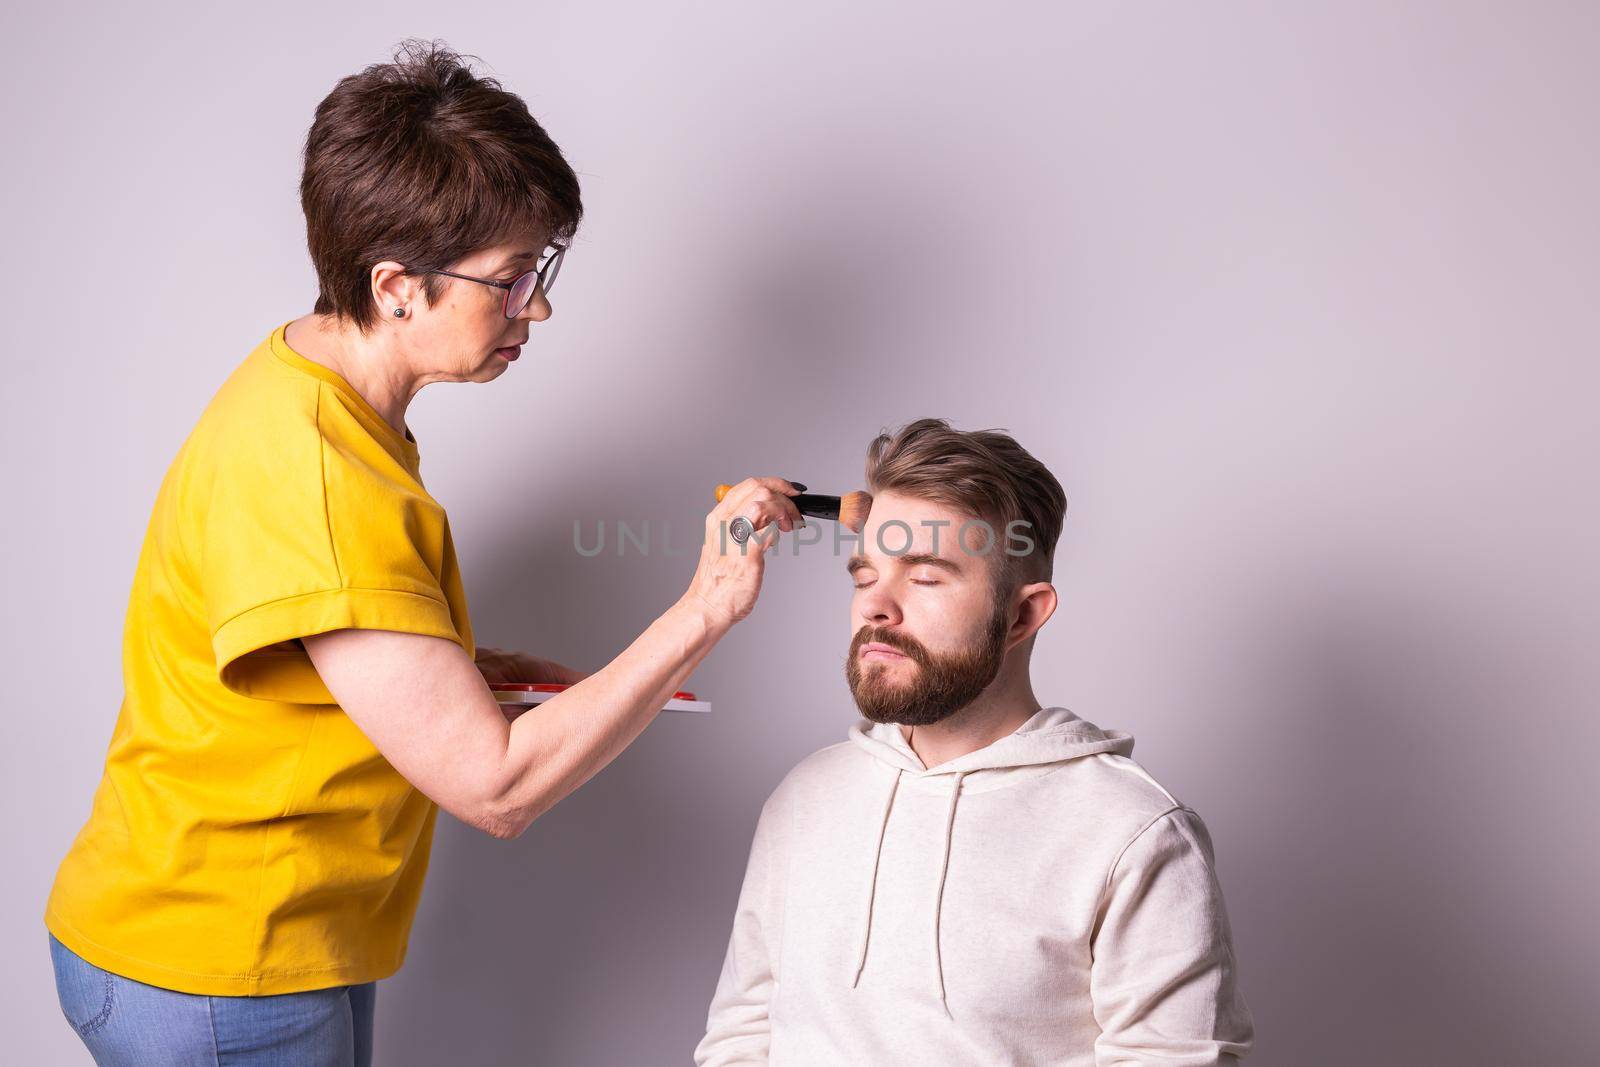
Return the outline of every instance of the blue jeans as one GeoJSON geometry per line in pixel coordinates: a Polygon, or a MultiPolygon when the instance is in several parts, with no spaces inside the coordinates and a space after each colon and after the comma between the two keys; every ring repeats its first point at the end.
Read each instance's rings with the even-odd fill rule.
{"type": "Polygon", "coordinates": [[[195,995],[147,985],[106,971],[79,957],[51,934],[50,945],[61,1009],[100,1067],[310,1067],[371,1067],[376,982],[304,992],[256,997],[195,995]]]}

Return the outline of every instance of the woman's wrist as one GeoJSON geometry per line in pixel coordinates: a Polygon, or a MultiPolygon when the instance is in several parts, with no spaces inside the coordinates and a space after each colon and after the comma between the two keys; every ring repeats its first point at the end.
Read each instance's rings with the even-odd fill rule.
{"type": "Polygon", "coordinates": [[[707,650],[730,630],[737,620],[727,611],[718,609],[703,597],[691,590],[687,592],[668,610],[667,615],[675,616],[691,627],[691,634],[699,639],[690,641],[694,645],[703,644],[707,650]]]}

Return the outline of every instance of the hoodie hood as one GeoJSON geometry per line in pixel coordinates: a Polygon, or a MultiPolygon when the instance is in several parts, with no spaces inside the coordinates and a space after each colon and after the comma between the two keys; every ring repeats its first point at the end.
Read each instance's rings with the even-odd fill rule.
{"type": "Polygon", "coordinates": [[[1130,756],[1135,741],[1129,733],[1102,729],[1063,707],[1042,708],[1013,733],[969,754],[928,769],[914,752],[897,724],[874,724],[861,719],[849,728],[849,740],[889,767],[915,776],[964,775],[974,771],[1000,770],[1054,764],[1101,752],[1130,756]]]}
{"type": "Polygon", "coordinates": [[[857,987],[868,956],[878,875],[889,818],[903,780],[949,779],[949,797],[931,928],[934,950],[934,979],[941,1004],[949,1015],[940,948],[940,927],[944,889],[958,805],[966,779],[973,774],[988,780],[988,788],[1011,784],[1009,780],[1026,778],[1077,758],[1104,753],[1129,756],[1135,741],[1129,733],[1102,729],[1063,707],[1042,708],[1011,734],[973,752],[928,769],[912,749],[897,724],[874,724],[862,719],[849,728],[849,741],[866,751],[882,766],[885,794],[879,820],[876,849],[865,880],[864,913],[860,926],[860,948],[850,986],[857,987]]]}

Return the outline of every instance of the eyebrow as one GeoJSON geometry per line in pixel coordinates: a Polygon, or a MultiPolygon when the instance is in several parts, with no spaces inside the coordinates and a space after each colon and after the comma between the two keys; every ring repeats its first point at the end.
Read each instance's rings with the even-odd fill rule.
{"type": "MultiPolygon", "coordinates": [[[[889,557],[897,560],[905,567],[928,565],[943,569],[958,575],[963,573],[959,564],[943,557],[927,553],[908,553],[889,557]]],[[[853,576],[857,570],[872,565],[865,555],[856,554],[847,563],[847,572],[853,576]]]]}
{"type": "Polygon", "coordinates": [[[535,251],[524,251],[516,253],[508,257],[499,269],[504,270],[521,260],[542,258],[546,250],[553,251],[559,246],[549,245],[545,250],[535,251]]]}

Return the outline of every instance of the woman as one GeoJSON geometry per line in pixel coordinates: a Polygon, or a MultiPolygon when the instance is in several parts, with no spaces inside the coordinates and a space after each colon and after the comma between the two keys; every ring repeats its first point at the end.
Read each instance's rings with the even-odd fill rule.
{"type": "Polygon", "coordinates": [[[423,487],[405,409],[428,382],[487,382],[506,372],[535,324],[551,316],[548,292],[582,213],[576,176],[522,102],[438,47],[409,44],[389,63],[344,79],[320,105],[306,143],[301,196],[321,292],[312,313],[276,328],[221,386],[162,481],[137,568],[123,641],[126,692],[90,817],[61,865],[45,912],[63,1010],[100,1064],[279,1063],[345,1065],[370,1062],[375,982],[401,967],[439,807],[496,837],[512,839],[621,752],[758,596],[766,551],[728,543],[724,523],[791,530],[800,522],[787,481],[746,479],[707,516],[707,539],[688,590],[616,659],[590,676],[530,656],[475,647],[446,514],[423,487]],[[509,676],[576,683],[533,713],[507,721],[485,683],[509,676]]]}

